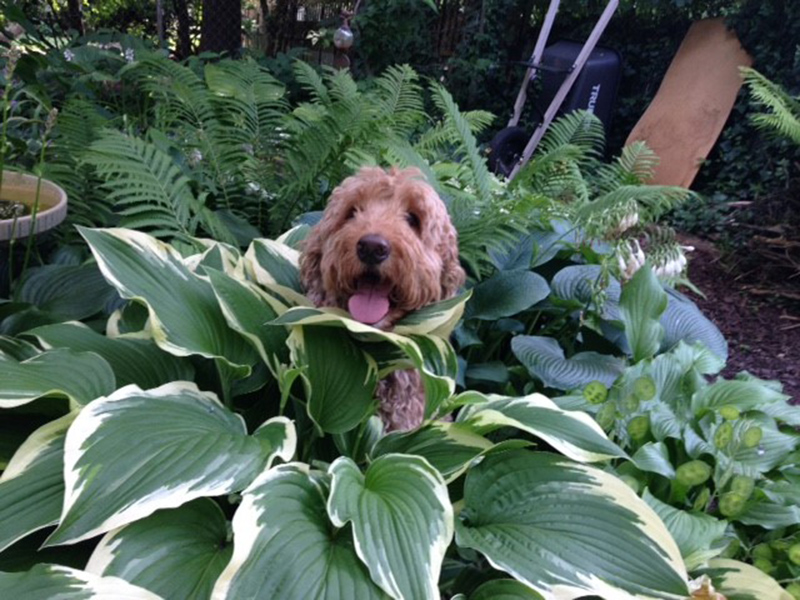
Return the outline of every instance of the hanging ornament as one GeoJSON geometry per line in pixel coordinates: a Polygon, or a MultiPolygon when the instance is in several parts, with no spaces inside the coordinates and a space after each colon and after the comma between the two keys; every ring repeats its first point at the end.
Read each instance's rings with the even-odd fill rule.
{"type": "Polygon", "coordinates": [[[333,37],[333,43],[336,48],[340,50],[345,51],[352,47],[354,40],[354,35],[348,24],[345,22],[342,26],[335,31],[333,37]]]}

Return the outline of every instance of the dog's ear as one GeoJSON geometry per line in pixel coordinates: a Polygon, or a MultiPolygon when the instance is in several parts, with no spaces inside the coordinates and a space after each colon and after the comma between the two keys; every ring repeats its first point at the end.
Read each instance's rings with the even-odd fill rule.
{"type": "Polygon", "coordinates": [[[459,260],[457,232],[448,219],[445,225],[442,237],[439,247],[439,253],[442,259],[442,271],[441,275],[442,299],[447,299],[455,296],[458,292],[465,282],[466,276],[459,260]]]}
{"type": "Polygon", "coordinates": [[[300,259],[300,276],[301,282],[306,292],[307,297],[313,302],[315,306],[321,306],[325,297],[323,285],[321,269],[322,251],[322,237],[319,230],[323,227],[321,222],[311,230],[303,243],[303,249],[300,259]]]}

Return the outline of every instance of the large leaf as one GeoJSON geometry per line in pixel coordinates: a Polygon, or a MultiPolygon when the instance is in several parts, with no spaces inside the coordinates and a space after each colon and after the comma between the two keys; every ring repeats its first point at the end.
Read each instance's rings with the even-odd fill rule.
{"type": "Polygon", "coordinates": [[[124,298],[141,300],[147,304],[155,342],[166,351],[179,356],[196,354],[208,358],[214,358],[226,364],[240,377],[246,376],[257,359],[255,351],[242,336],[229,327],[209,282],[192,273],[183,263],[179,255],[169,246],[144,233],[120,229],[91,230],[81,228],[80,232],[89,244],[105,277],[124,298]]]}
{"type": "Polygon", "coordinates": [[[45,352],[19,363],[10,360],[0,361],[0,408],[7,408],[22,405],[44,396],[55,396],[66,397],[74,404],[83,405],[116,389],[114,373],[108,363],[98,355],[92,352],[75,352],[64,349],[58,349],[45,352]]]}
{"type": "Polygon", "coordinates": [[[785,590],[770,576],[753,566],[739,561],[728,559],[716,558],[709,561],[708,568],[704,570],[712,579],[716,590],[724,595],[729,600],[793,600],[793,596],[785,590]]]}
{"type": "Polygon", "coordinates": [[[662,344],[662,348],[667,349],[682,341],[688,344],[694,344],[699,341],[724,362],[728,357],[728,347],[727,342],[719,330],[700,310],[695,304],[684,295],[667,287],[665,291],[669,298],[668,306],[661,318],[661,322],[665,330],[665,334],[662,344]]]}
{"type": "Polygon", "coordinates": [[[472,289],[472,296],[466,307],[465,318],[473,318],[487,320],[494,320],[504,317],[510,317],[528,309],[549,295],[550,289],[546,281],[542,276],[527,270],[504,271],[479,284],[472,289]]]}
{"type": "Polygon", "coordinates": [[[116,292],[105,280],[97,265],[92,262],[81,266],[47,265],[30,270],[19,290],[17,299],[34,305],[61,320],[84,319],[102,311],[117,296],[116,292]]]}
{"type": "Polygon", "coordinates": [[[620,299],[620,316],[625,325],[625,331],[632,354],[634,362],[653,357],[659,350],[664,334],[664,329],[659,320],[667,307],[668,297],[649,265],[645,265],[637,271],[631,280],[623,286],[620,299]]]}
{"type": "Polygon", "coordinates": [[[541,380],[546,387],[562,390],[568,390],[584,386],[593,381],[599,381],[610,387],[624,369],[624,362],[612,356],[589,352],[582,352],[566,359],[563,352],[556,339],[548,337],[519,335],[513,338],[511,342],[512,351],[517,358],[527,369],[531,375],[541,380]]]}
{"type": "Polygon", "coordinates": [[[424,600],[439,597],[438,582],[442,562],[453,535],[453,512],[443,477],[425,460],[416,456],[389,454],[380,457],[370,464],[364,475],[349,458],[341,457],[332,464],[329,471],[332,476],[331,492],[328,501],[328,512],[334,524],[340,527],[351,521],[357,554],[367,566],[372,578],[387,594],[398,600],[424,600]]]}
{"type": "Polygon", "coordinates": [[[422,308],[407,315],[395,324],[394,332],[401,335],[432,335],[444,338],[448,337],[463,316],[466,304],[471,296],[471,291],[460,295],[422,308]]]}
{"type": "Polygon", "coordinates": [[[300,600],[366,600],[386,598],[380,589],[371,581],[366,568],[359,560],[352,541],[346,531],[338,531],[330,522],[325,508],[327,489],[320,473],[310,473],[307,466],[298,462],[275,467],[261,475],[243,494],[242,501],[233,518],[234,548],[232,558],[217,582],[212,596],[215,600],[249,598],[269,600],[273,599],[300,600]]]}
{"type": "Polygon", "coordinates": [[[696,414],[705,409],[716,410],[724,406],[733,406],[744,412],[757,409],[779,403],[785,404],[789,397],[757,381],[751,380],[720,380],[694,394],[692,398],[692,411],[696,414]]]}
{"type": "Polygon", "coordinates": [[[720,544],[728,526],[727,522],[703,513],[690,513],[673,507],[660,501],[651,494],[648,489],[644,491],[643,498],[664,523],[677,544],[688,570],[692,570],[706,563],[709,559],[719,555],[727,545],[727,542],[720,544]]]}
{"type": "Polygon", "coordinates": [[[286,419],[278,418],[266,423],[261,429],[280,431],[279,444],[259,431],[248,437],[243,419],[222,406],[213,394],[199,391],[193,383],[175,382],[149,391],[130,386],[91,403],[81,411],[67,434],[65,449],[65,500],[59,527],[48,539],[48,545],[77,542],[143,518],[160,509],[177,507],[195,498],[220,495],[243,489],[277,456],[287,459],[294,454],[295,438],[293,426],[286,419]]]}
{"type": "Polygon", "coordinates": [[[33,532],[53,524],[57,523],[62,508],[64,487],[63,468],[64,442],[67,429],[74,418],[73,413],[40,427],[18,448],[0,479],[0,552],[16,541],[33,532]]]}
{"type": "Polygon", "coordinates": [[[494,567],[510,573],[548,598],[569,600],[591,594],[617,599],[634,597],[682,600],[688,595],[686,571],[677,546],[656,514],[624,483],[608,473],[549,454],[513,450],[505,453],[493,453],[468,471],[464,489],[464,507],[456,521],[457,544],[482,552],[494,567]]]}
{"type": "MultiPolygon", "coordinates": [[[[670,460],[668,448],[664,442],[658,442],[648,442],[640,447],[635,453],[632,458],[633,463],[641,470],[656,473],[670,479],[674,479],[676,472],[670,460]]],[[[652,412],[650,414],[652,423],[653,419],[652,412]]]]}
{"type": "Polygon", "coordinates": [[[600,311],[603,318],[610,320],[620,320],[619,303],[621,287],[618,281],[611,278],[605,291],[608,300],[600,308],[592,302],[594,290],[603,280],[603,268],[599,265],[571,265],[562,269],[555,274],[551,282],[552,293],[554,298],[574,303],[575,307],[585,307],[600,311]]]}
{"type": "Polygon", "coordinates": [[[469,596],[469,600],[543,600],[541,595],[526,585],[518,581],[510,579],[499,579],[484,583],[469,596]]]}
{"type": "MultiPolygon", "coordinates": [[[[570,458],[583,462],[601,461],[626,456],[624,451],[608,439],[602,429],[590,415],[579,411],[567,411],[560,408],[550,399],[540,394],[533,394],[524,397],[514,398],[491,396],[487,397],[485,402],[467,405],[458,415],[458,422],[465,424],[478,433],[484,434],[502,427],[515,427],[540,438],[570,458]]],[[[473,398],[477,397],[477,393],[471,392],[473,398]]]]}
{"type": "Polygon", "coordinates": [[[252,242],[246,253],[244,265],[249,276],[259,284],[272,291],[276,292],[291,304],[307,306],[311,303],[305,296],[300,282],[299,265],[299,252],[287,245],[279,242],[267,239],[257,239],[252,242]]]}
{"type": "Polygon", "coordinates": [[[105,337],[79,322],[71,322],[43,326],[27,331],[26,335],[34,336],[44,348],[68,348],[74,351],[96,353],[108,362],[115,376],[117,389],[133,383],[143,389],[150,389],[175,380],[193,380],[194,370],[187,360],[176,357],[163,351],[150,340],[143,340],[105,337]]]}
{"type": "Polygon", "coordinates": [[[75,569],[59,565],[39,564],[27,572],[11,573],[0,572],[0,598],[17,598],[27,600],[162,600],[159,596],[116,577],[101,577],[75,569]]]}
{"type": "Polygon", "coordinates": [[[417,430],[409,432],[392,432],[379,439],[371,453],[373,458],[387,454],[406,454],[420,456],[424,458],[441,473],[450,482],[463,472],[471,461],[495,445],[476,432],[469,425],[458,423],[433,422],[417,430]]]}
{"type": "Polygon", "coordinates": [[[166,598],[177,600],[190,599],[204,600],[208,598],[218,577],[231,557],[232,547],[228,541],[228,523],[218,504],[208,499],[200,498],[175,509],[158,511],[146,518],[111,532],[104,536],[94,551],[86,567],[86,571],[97,575],[118,577],[166,598]]]}
{"type": "Polygon", "coordinates": [[[376,410],[375,390],[378,379],[378,368],[374,360],[359,349],[346,332],[338,328],[312,326],[294,330],[290,339],[294,363],[304,369],[303,379],[306,384],[309,415],[322,431],[333,433],[342,433],[351,430],[376,410]]]}

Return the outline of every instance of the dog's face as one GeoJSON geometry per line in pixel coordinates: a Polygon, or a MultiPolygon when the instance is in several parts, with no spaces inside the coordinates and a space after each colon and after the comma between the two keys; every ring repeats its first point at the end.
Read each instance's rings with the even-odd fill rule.
{"type": "Polygon", "coordinates": [[[387,329],[408,312],[453,296],[464,282],[465,274],[458,262],[457,237],[444,205],[433,189],[422,180],[418,171],[410,170],[386,172],[378,168],[365,168],[335,189],[326,208],[322,221],[309,233],[301,260],[301,279],[311,300],[318,306],[334,306],[348,310],[356,320],[387,329]]]}

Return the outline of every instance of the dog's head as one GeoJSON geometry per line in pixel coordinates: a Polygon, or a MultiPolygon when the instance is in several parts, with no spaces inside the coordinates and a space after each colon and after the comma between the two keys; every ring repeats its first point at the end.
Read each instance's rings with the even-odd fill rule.
{"type": "Polygon", "coordinates": [[[409,312],[453,296],[464,282],[465,274],[458,261],[457,236],[444,204],[432,188],[422,180],[420,172],[415,169],[385,171],[379,168],[362,168],[358,174],[345,180],[332,194],[321,221],[310,233],[306,240],[300,264],[302,281],[309,297],[317,306],[334,306],[348,310],[355,319],[386,329],[409,312]]]}

